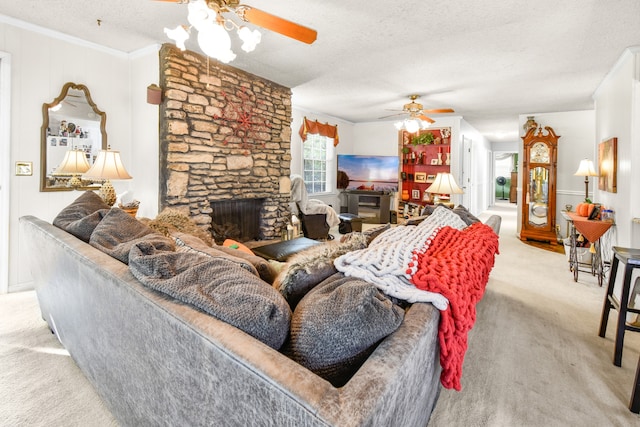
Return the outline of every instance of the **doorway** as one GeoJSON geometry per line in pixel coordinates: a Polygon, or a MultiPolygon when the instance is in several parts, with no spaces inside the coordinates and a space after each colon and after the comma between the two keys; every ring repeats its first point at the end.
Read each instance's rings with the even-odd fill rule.
{"type": "Polygon", "coordinates": [[[518,152],[494,152],[494,179],[493,198],[496,203],[517,203],[517,172],[518,152]]]}

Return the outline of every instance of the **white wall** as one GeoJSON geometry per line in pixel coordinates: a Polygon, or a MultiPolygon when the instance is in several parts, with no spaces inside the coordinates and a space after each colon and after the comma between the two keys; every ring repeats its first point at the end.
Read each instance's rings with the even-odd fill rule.
{"type": "Polygon", "coordinates": [[[159,106],[146,103],[147,88],[151,83],[159,84],[159,45],[133,53],[130,58],[131,80],[130,88],[132,112],[131,121],[131,157],[132,161],[127,164],[128,171],[135,178],[130,186],[134,196],[140,203],[137,217],[156,218],[159,208],[159,106]]]}
{"type": "MultiPolygon", "coordinates": [[[[46,30],[30,28],[26,29],[13,22],[0,22],[0,51],[11,54],[11,85],[10,138],[0,143],[10,145],[10,159],[0,161],[12,168],[16,161],[33,161],[33,176],[10,176],[8,283],[0,292],[28,289],[32,287],[29,262],[31,257],[24,248],[19,231],[19,218],[24,215],[33,215],[50,222],[60,210],[81,195],[78,191],[60,192],[40,192],[40,128],[42,124],[42,104],[50,102],[59,95],[63,85],[68,82],[86,85],[99,109],[107,113],[106,130],[110,147],[121,152],[124,163],[135,178],[130,181],[113,182],[117,192],[136,187],[137,183],[149,178],[157,180],[157,172],[151,172],[145,167],[139,170],[137,164],[149,163],[151,157],[157,164],[157,138],[158,120],[143,114],[132,114],[140,108],[139,103],[132,104],[132,70],[145,82],[144,87],[157,80],[158,70],[157,62],[144,55],[132,61],[129,55],[46,30]],[[132,141],[134,128],[137,139],[135,149],[132,141]],[[146,177],[146,172],[155,174],[146,177]],[[140,155],[136,160],[134,153],[140,155]]],[[[157,185],[152,185],[154,194],[157,199],[157,185]]]]}
{"type": "Polygon", "coordinates": [[[596,188],[595,200],[615,210],[617,245],[624,247],[640,247],[640,224],[633,222],[634,218],[640,218],[640,199],[637,184],[640,180],[640,91],[639,87],[640,69],[638,62],[640,58],[640,48],[636,47],[626,50],[593,95],[596,103],[595,130],[595,140],[591,148],[597,156],[598,144],[612,137],[617,137],[617,193],[610,193],[596,188]]]}

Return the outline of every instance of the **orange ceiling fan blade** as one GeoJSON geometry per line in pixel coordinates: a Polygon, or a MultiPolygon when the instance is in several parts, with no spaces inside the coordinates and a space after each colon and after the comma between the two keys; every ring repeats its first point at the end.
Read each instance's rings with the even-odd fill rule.
{"type": "Polygon", "coordinates": [[[272,31],[308,44],[312,44],[317,39],[317,31],[284,19],[252,7],[242,5],[236,8],[239,17],[243,20],[272,31]]]}
{"type": "Polygon", "coordinates": [[[451,113],[456,112],[452,109],[448,108],[444,109],[429,109],[421,110],[425,113],[451,113]]]}
{"type": "Polygon", "coordinates": [[[417,115],[418,118],[424,121],[426,121],[430,123],[434,123],[436,121],[428,117],[423,114],[419,114],[421,115],[417,115]]]}

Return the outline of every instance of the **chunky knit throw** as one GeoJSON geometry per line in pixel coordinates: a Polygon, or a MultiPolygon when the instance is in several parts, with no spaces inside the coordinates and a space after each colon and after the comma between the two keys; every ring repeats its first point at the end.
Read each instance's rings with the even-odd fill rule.
{"type": "Polygon", "coordinates": [[[477,302],[481,299],[498,251],[498,237],[490,226],[480,223],[467,226],[456,214],[444,207],[437,207],[431,215],[417,226],[399,226],[386,231],[376,238],[368,248],[343,255],[334,262],[337,270],[348,276],[356,277],[374,284],[386,294],[410,302],[430,302],[442,312],[439,328],[440,358],[442,369],[441,382],[445,388],[461,389],[462,364],[467,347],[467,334],[475,322],[477,302]]]}
{"type": "Polygon", "coordinates": [[[441,382],[444,387],[461,390],[462,365],[467,347],[468,331],[473,327],[476,317],[476,304],[481,299],[498,251],[498,237],[490,227],[481,223],[476,223],[461,231],[448,227],[442,228],[433,239],[426,251],[417,255],[417,270],[410,280],[417,288],[441,294],[449,300],[449,310],[441,311],[441,318],[439,326],[440,360],[442,368],[441,382]]]}

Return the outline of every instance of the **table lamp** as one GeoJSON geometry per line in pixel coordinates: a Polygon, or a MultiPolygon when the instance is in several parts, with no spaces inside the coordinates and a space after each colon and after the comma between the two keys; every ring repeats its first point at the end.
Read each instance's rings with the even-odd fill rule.
{"type": "Polygon", "coordinates": [[[87,172],[82,175],[83,179],[96,180],[102,180],[103,182],[99,192],[100,197],[111,207],[116,201],[116,195],[115,190],[110,181],[115,179],[119,180],[132,179],[126,170],[121,160],[119,151],[111,151],[109,147],[105,151],[101,149],[93,165],[87,172]]]}
{"type": "Polygon", "coordinates": [[[439,195],[463,194],[464,192],[457,184],[452,174],[448,173],[438,173],[434,181],[431,186],[427,188],[427,192],[435,194],[434,199],[434,203],[438,203],[442,197],[439,195]]]}
{"type": "Polygon", "coordinates": [[[583,159],[580,163],[579,167],[574,176],[584,176],[585,178],[584,183],[585,181],[585,201],[588,200],[588,196],[589,178],[591,176],[599,176],[595,169],[592,161],[587,159],[583,159]]]}
{"type": "Polygon", "coordinates": [[[66,152],[62,161],[55,171],[51,175],[58,176],[71,175],[72,177],[68,184],[71,187],[79,187],[82,183],[79,176],[89,170],[90,166],[86,158],[85,152],[77,149],[71,149],[66,152]]]}

